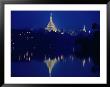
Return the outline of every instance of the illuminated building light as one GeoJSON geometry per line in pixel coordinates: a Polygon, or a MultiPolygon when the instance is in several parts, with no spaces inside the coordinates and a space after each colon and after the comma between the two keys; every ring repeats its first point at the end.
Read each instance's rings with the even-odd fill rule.
{"type": "Polygon", "coordinates": [[[85,33],[86,31],[85,24],[83,30],[85,33]]]}
{"type": "Polygon", "coordinates": [[[89,35],[91,33],[90,29],[89,31],[89,35]]]}
{"type": "Polygon", "coordinates": [[[60,33],[63,34],[64,34],[64,32],[60,33]]]}
{"type": "Polygon", "coordinates": [[[62,54],[61,56],[61,60],[65,59],[64,58],[62,54]]]}
{"type": "Polygon", "coordinates": [[[54,60],[57,61],[56,56],[54,60]]]}
{"type": "Polygon", "coordinates": [[[72,62],[74,60],[73,56],[72,58],[72,62]]]}
{"type": "Polygon", "coordinates": [[[48,60],[49,62],[50,60],[50,56],[48,60]]]}
{"type": "Polygon", "coordinates": [[[26,56],[28,56],[28,52],[27,50],[26,56]]]}
{"type": "Polygon", "coordinates": [[[70,60],[72,58],[70,54],[70,60]]]}
{"type": "Polygon", "coordinates": [[[89,63],[91,61],[90,56],[88,60],[89,60],[89,63]]]}
{"type": "Polygon", "coordinates": [[[24,60],[25,58],[25,53],[24,55],[24,60]]]}
{"type": "Polygon", "coordinates": [[[60,57],[58,55],[58,61],[60,61],[60,57]]]}
{"type": "Polygon", "coordinates": [[[85,58],[82,62],[83,64],[83,68],[85,65],[85,61],[86,63],[85,58]]]}
{"type": "Polygon", "coordinates": [[[30,58],[29,56],[29,60],[30,62],[30,58]]]}
{"type": "Polygon", "coordinates": [[[22,35],[20,34],[19,34],[20,36],[22,35]]]}

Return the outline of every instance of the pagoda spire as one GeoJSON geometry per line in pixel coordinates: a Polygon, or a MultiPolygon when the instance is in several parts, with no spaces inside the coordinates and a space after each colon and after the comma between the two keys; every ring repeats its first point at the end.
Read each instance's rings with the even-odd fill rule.
{"type": "Polygon", "coordinates": [[[52,17],[52,13],[50,13],[50,20],[46,28],[44,28],[50,32],[51,31],[56,32],[57,30],[57,29],[54,23],[53,22],[52,17]]]}
{"type": "Polygon", "coordinates": [[[52,21],[52,11],[50,14],[50,21],[52,21]]]}

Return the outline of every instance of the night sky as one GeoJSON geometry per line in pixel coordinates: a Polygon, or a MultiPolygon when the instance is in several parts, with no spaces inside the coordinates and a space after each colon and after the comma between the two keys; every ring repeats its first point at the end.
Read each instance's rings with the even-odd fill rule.
{"type": "Polygon", "coordinates": [[[33,29],[45,28],[47,25],[49,21],[50,13],[52,12],[53,17],[53,21],[58,29],[76,29],[83,28],[84,25],[86,25],[86,28],[90,29],[93,22],[94,23],[100,24],[100,11],[12,11],[11,14],[11,23],[12,29],[21,29],[26,28],[24,29],[29,28],[35,28],[33,29]]]}

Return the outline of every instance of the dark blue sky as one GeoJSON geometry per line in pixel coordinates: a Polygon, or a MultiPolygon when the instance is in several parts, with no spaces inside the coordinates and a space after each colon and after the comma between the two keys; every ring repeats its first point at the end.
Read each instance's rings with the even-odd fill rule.
{"type": "Polygon", "coordinates": [[[83,25],[86,25],[86,28],[90,29],[93,22],[94,23],[100,24],[100,11],[13,11],[11,13],[11,24],[12,28],[16,29],[31,28],[45,28],[49,21],[50,13],[52,12],[53,18],[53,20],[57,28],[62,29],[72,29],[83,28],[83,25]]]}

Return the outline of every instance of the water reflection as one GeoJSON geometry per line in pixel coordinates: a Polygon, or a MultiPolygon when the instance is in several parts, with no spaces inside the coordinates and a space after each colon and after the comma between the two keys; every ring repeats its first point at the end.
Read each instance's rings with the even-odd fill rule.
{"type": "Polygon", "coordinates": [[[51,78],[51,73],[54,66],[57,62],[57,61],[56,57],[55,59],[50,59],[50,58],[46,60],[44,60],[44,64],[45,62],[47,66],[49,71],[49,75],[51,78]]]}
{"type": "Polygon", "coordinates": [[[90,57],[88,58],[90,63],[91,60],[90,57]]]}
{"type": "Polygon", "coordinates": [[[49,71],[49,76],[51,76],[52,69],[53,69],[56,63],[62,61],[60,60],[64,60],[64,56],[62,55],[60,56],[59,56],[56,58],[57,57],[53,58],[49,58],[51,57],[47,58],[45,55],[45,59],[44,62],[47,66],[49,71]]]}
{"type": "MultiPolygon", "coordinates": [[[[72,55],[66,56],[65,56],[62,54],[55,57],[49,57],[45,55],[43,59],[43,61],[41,61],[33,59],[34,58],[29,55],[30,54],[29,52],[25,52],[25,56],[24,54],[23,59],[20,55],[19,57],[19,61],[18,63],[16,62],[17,63],[12,62],[12,64],[15,64],[12,67],[12,72],[17,73],[13,76],[17,76],[15,75],[19,76],[19,74],[24,76],[27,76],[26,72],[27,73],[29,73],[25,71],[27,71],[27,68],[30,73],[35,73],[34,76],[44,76],[42,75],[47,76],[53,77],[56,76],[54,77],[59,76],[57,77],[62,76],[60,77],[65,76],[98,76],[99,74],[100,73],[96,74],[98,73],[94,73],[91,71],[93,66],[94,66],[94,64],[91,58],[91,57],[86,58],[82,59],[79,59],[72,55]],[[23,60],[24,57],[25,61],[23,61],[23,60]],[[19,73],[16,71],[20,71],[19,73]],[[16,68],[17,67],[19,68],[16,68]],[[20,73],[21,72],[23,73],[20,73]]],[[[28,75],[32,76],[31,75],[33,76],[33,74],[28,74],[28,75]]]]}
{"type": "MultiPolygon", "coordinates": [[[[64,58],[64,55],[58,56],[58,58],[55,57],[55,58],[52,58],[50,57],[49,58],[45,56],[44,62],[46,64],[47,68],[48,68],[49,76],[51,77],[52,75],[51,73],[52,73],[52,70],[54,70],[54,67],[62,63],[62,62],[65,62],[65,64],[68,64],[72,62],[73,64],[72,65],[74,65],[75,62],[72,62],[73,60],[76,59],[76,62],[78,59],[71,55],[68,58],[64,58]]],[[[90,66],[92,63],[91,63],[91,58],[89,56],[88,61],[85,59],[82,60],[82,64],[79,64],[83,66],[83,69],[85,67],[85,64],[90,64],[88,66],[90,66]]],[[[79,60],[80,62],[81,60],[79,60]]],[[[70,66],[73,67],[73,66],[70,66]]],[[[74,66],[77,67],[77,66],[74,66]]],[[[77,64],[76,65],[77,65],[77,64]]],[[[72,69],[72,68],[71,69],[72,69]]]]}
{"type": "Polygon", "coordinates": [[[85,58],[82,62],[83,64],[83,68],[86,62],[85,58]]]}

